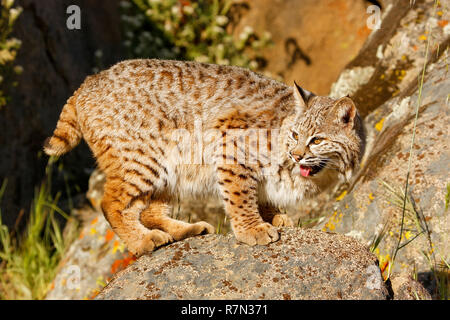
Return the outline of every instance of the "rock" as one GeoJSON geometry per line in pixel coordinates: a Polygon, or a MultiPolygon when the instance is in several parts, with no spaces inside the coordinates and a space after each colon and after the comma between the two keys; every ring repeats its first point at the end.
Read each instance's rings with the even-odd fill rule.
{"type": "Polygon", "coordinates": [[[369,4],[365,1],[335,0],[281,0],[260,0],[256,1],[245,1],[240,11],[241,18],[234,32],[238,36],[247,27],[251,27],[259,34],[268,31],[272,34],[273,46],[263,50],[263,57],[268,61],[265,70],[275,76],[281,76],[287,84],[293,84],[294,79],[305,88],[317,94],[326,95],[331,85],[337,78],[342,70],[358,52],[371,32],[365,23],[369,16],[366,12],[366,8],[369,4]]]}
{"type": "Polygon", "coordinates": [[[89,188],[86,194],[87,199],[89,200],[93,207],[97,212],[102,212],[101,206],[101,202],[103,198],[104,190],[104,185],[106,181],[106,177],[104,173],[98,169],[95,169],[92,173],[89,179],[89,184],[88,182],[89,188]]]}
{"type": "Polygon", "coordinates": [[[431,296],[427,290],[417,281],[406,275],[401,275],[399,276],[395,276],[390,279],[393,292],[394,292],[394,300],[431,300],[431,296]]]}
{"type": "Polygon", "coordinates": [[[121,270],[134,262],[135,258],[126,250],[126,246],[115,234],[106,220],[101,213],[84,208],[82,213],[78,213],[86,216],[91,216],[91,219],[86,221],[83,225],[79,237],[71,245],[60,264],[58,272],[46,296],[46,300],[70,300],[91,299],[95,297],[117,271],[121,270]]]}
{"type": "Polygon", "coordinates": [[[448,11],[440,3],[438,8],[434,8],[435,0],[415,0],[411,6],[402,1],[388,2],[382,12],[382,21],[379,29],[373,31],[357,55],[345,68],[332,88],[330,95],[334,97],[341,97],[349,94],[357,104],[360,112],[364,117],[391,98],[400,95],[406,96],[413,93],[417,88],[417,79],[421,72],[425,57],[426,44],[428,37],[432,37],[428,62],[435,62],[445,51],[450,42],[450,30],[447,25],[448,21],[448,11]],[[439,10],[442,14],[438,15],[439,10]]]}
{"type": "MultiPolygon", "coordinates": [[[[121,270],[136,260],[128,251],[124,243],[115,235],[103,214],[100,206],[103,195],[103,188],[105,181],[105,176],[98,168],[92,172],[89,181],[89,189],[86,196],[92,206],[85,206],[79,209],[72,210],[71,215],[81,223],[79,238],[71,244],[59,266],[59,270],[46,296],[46,300],[66,300],[93,299],[117,271],[121,270]]],[[[221,225],[220,232],[225,234],[230,228],[224,220],[224,211],[221,203],[213,199],[209,199],[201,202],[193,199],[182,199],[175,207],[173,217],[185,221],[194,221],[207,220],[216,225],[221,225]]]]}
{"type": "Polygon", "coordinates": [[[376,257],[357,241],[349,237],[312,230],[305,230],[298,228],[285,228],[280,230],[282,239],[267,246],[250,246],[238,243],[232,235],[209,235],[190,238],[161,248],[149,255],[142,256],[131,266],[116,274],[112,280],[95,299],[386,299],[390,298],[388,288],[382,280],[376,257]]]}

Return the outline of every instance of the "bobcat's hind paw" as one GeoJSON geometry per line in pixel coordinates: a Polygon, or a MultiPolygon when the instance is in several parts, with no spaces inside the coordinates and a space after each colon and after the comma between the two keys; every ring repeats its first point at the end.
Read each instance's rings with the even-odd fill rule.
{"type": "Polygon", "coordinates": [[[157,229],[153,229],[145,233],[141,239],[135,240],[131,242],[127,243],[128,250],[137,257],[141,256],[142,254],[149,253],[161,246],[170,243],[174,241],[171,235],[163,231],[157,229]]]}
{"type": "Polygon", "coordinates": [[[286,214],[275,214],[272,220],[272,225],[276,227],[293,227],[294,225],[294,224],[291,218],[286,214]]]}
{"type": "Polygon", "coordinates": [[[182,240],[186,238],[195,236],[199,235],[210,234],[215,232],[215,228],[207,222],[202,221],[194,223],[188,223],[177,221],[174,222],[172,226],[168,231],[173,237],[176,241],[182,240]]]}
{"type": "Polygon", "coordinates": [[[279,235],[277,230],[275,227],[268,223],[263,222],[254,227],[249,228],[239,231],[235,231],[235,235],[237,240],[252,246],[257,244],[260,245],[266,245],[279,239],[279,235]]]}

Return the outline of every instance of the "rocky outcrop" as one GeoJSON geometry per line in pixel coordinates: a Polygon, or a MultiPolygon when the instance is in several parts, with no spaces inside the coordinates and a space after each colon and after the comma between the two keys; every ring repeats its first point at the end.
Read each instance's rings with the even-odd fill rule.
{"type": "Polygon", "coordinates": [[[191,238],[169,245],[139,259],[128,268],[116,274],[111,282],[101,292],[96,299],[286,299],[389,299],[388,288],[382,279],[376,257],[357,241],[349,237],[312,230],[304,230],[297,228],[286,228],[281,230],[281,240],[266,246],[250,246],[238,243],[232,235],[209,235],[191,238]]]}

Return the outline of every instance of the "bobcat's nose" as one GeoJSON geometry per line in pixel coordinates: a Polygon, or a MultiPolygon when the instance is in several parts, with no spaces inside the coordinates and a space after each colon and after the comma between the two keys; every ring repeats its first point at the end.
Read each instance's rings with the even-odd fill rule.
{"type": "Polygon", "coordinates": [[[297,162],[301,161],[303,159],[303,155],[301,155],[294,153],[290,152],[291,157],[297,162]]]}

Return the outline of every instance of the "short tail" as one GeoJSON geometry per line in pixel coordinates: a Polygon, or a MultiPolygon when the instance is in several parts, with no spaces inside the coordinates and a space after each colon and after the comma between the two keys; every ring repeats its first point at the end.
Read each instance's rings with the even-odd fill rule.
{"type": "Polygon", "coordinates": [[[82,135],[79,124],[78,124],[76,108],[75,103],[75,98],[71,97],[63,108],[55,130],[52,137],[47,138],[44,144],[44,152],[51,156],[58,156],[66,153],[72,149],[80,142],[82,135]]]}

